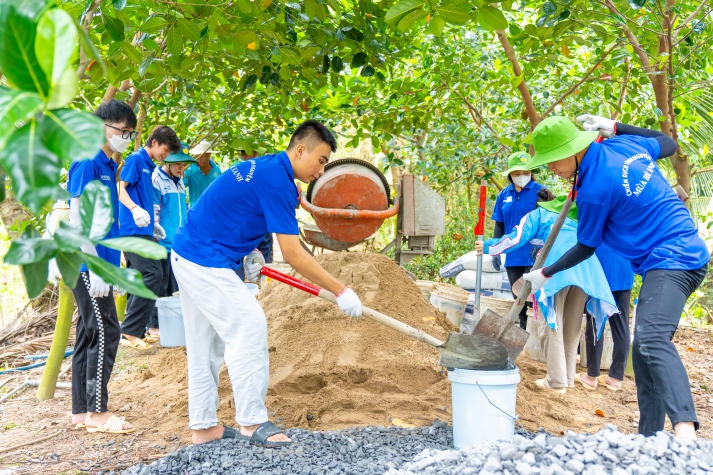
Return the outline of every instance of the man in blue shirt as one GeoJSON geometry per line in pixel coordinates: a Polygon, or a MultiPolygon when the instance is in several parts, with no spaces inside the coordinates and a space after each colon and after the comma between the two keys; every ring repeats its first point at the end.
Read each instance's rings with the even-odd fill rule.
{"type": "Polygon", "coordinates": [[[211,145],[208,141],[203,140],[194,147],[190,149],[189,153],[196,158],[197,163],[193,164],[185,171],[183,180],[188,192],[190,208],[194,206],[200,196],[205,190],[221,173],[219,166],[211,159],[211,155],[215,151],[210,149],[211,145]]]}
{"type": "MultiPolygon", "coordinates": [[[[152,173],[153,193],[153,203],[154,222],[162,227],[164,231],[164,237],[158,241],[168,252],[167,258],[161,260],[163,280],[161,286],[159,297],[169,296],[179,290],[170,266],[170,255],[174,236],[177,230],[186,220],[187,207],[185,187],[183,183],[182,176],[186,167],[197,162],[188,153],[188,144],[182,143],[181,150],[168,156],[164,161],[162,166],[157,166],[152,173]]],[[[159,336],[158,319],[149,319],[146,343],[158,342],[159,336]]]]}
{"type": "MultiPolygon", "coordinates": [[[[135,430],[132,425],[108,411],[108,386],[120,340],[120,328],[111,286],[100,277],[91,272],[83,263],[79,279],[73,291],[80,317],[77,323],[75,344],[72,362],[72,424],[78,428],[85,427],[89,432],[130,433],[135,430]]],[[[132,141],[137,120],[133,110],[126,104],[117,100],[111,100],[99,106],[94,114],[104,122],[106,142],[94,158],[74,161],[69,167],[67,189],[71,195],[69,223],[81,227],[80,208],[80,198],[87,184],[98,179],[110,191],[113,216],[111,228],[105,238],[119,237],[118,200],[116,183],[117,163],[111,159],[117,153],[123,153],[132,141]]],[[[120,262],[120,251],[97,245],[86,244],[81,246],[82,252],[100,257],[116,267],[120,262]]]]}
{"type": "MultiPolygon", "coordinates": [[[[120,172],[119,197],[121,204],[119,208],[120,236],[130,236],[153,240],[164,238],[165,233],[162,227],[154,223],[153,204],[153,185],[151,177],[155,167],[154,162],[162,162],[169,154],[180,150],[181,144],[175,132],[170,127],[160,126],[154,129],[143,148],[127,157],[120,172]]],[[[146,349],[150,346],[143,340],[149,321],[157,321],[155,300],[128,294],[125,317],[122,323],[122,337],[120,344],[139,349],[146,349]]],[[[129,252],[124,253],[127,267],[140,271],[146,287],[159,296],[163,277],[161,262],[129,252]]]]}
{"type": "Polygon", "coordinates": [[[269,420],[265,403],[269,374],[266,318],[262,308],[236,273],[245,257],[246,280],[255,281],[260,275],[260,264],[250,259],[263,256],[255,249],[267,233],[275,233],[284,259],[298,272],[311,281],[335,294],[338,306],[347,316],[361,316],[361,302],[354,292],[326,271],[301,247],[295,210],[299,202],[295,178],[309,183],[322,175],[336,144],[334,136],[324,125],[316,121],[306,121],[294,131],[286,151],[240,162],[224,173],[208,188],[188,214],[186,223],[175,236],[171,258],[174,272],[179,285],[186,336],[189,420],[193,443],[198,444],[222,438],[243,438],[263,447],[282,447],[292,441],[269,420]],[[218,390],[218,373],[224,361],[227,367],[233,389],[238,428],[223,426],[217,418],[218,390]]]}
{"type": "MultiPolygon", "coordinates": [[[[520,222],[522,218],[537,207],[538,192],[545,187],[532,180],[532,174],[526,165],[530,158],[530,154],[523,152],[515,152],[508,157],[508,168],[503,174],[511,183],[498,194],[491,218],[495,221],[493,238],[499,238],[511,232],[520,222]]],[[[534,263],[533,248],[532,244],[526,243],[519,247],[506,252],[506,270],[511,287],[525,273],[529,271],[534,263]]],[[[523,306],[519,316],[520,327],[526,330],[527,320],[527,307],[523,306]]],[[[500,266],[500,256],[493,256],[493,264],[497,270],[500,266]]]]}
{"type": "Polygon", "coordinates": [[[553,274],[575,265],[592,254],[602,242],[631,262],[635,272],[642,276],[632,354],[640,413],[639,432],[647,437],[663,429],[667,414],[678,439],[695,439],[698,423],[687,374],[672,340],[687,299],[703,281],[709,260],[709,255],[688,211],[654,162],[660,158],[673,155],[677,148],[676,142],[662,133],[618,123],[610,119],[586,114],[577,118],[587,131],[581,131],[565,117],[548,117],[533,130],[532,137],[535,154],[530,164],[532,168],[547,164],[550,171],[572,182],[579,214],[578,242],[554,264],[523,275],[537,291],[553,274]],[[611,138],[600,143],[594,141],[597,135],[611,138]]]}

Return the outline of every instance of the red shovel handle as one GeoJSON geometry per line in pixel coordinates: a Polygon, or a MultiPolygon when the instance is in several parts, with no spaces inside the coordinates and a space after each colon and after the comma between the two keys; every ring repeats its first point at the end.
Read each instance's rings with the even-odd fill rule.
{"type": "Polygon", "coordinates": [[[477,236],[484,236],[485,220],[486,196],[486,190],[485,181],[481,181],[480,190],[479,201],[478,220],[476,225],[474,229],[474,234],[477,236]]]}
{"type": "Polygon", "coordinates": [[[319,296],[322,289],[314,284],[308,283],[267,267],[263,266],[260,272],[261,274],[299,289],[316,296],[319,296]]]}

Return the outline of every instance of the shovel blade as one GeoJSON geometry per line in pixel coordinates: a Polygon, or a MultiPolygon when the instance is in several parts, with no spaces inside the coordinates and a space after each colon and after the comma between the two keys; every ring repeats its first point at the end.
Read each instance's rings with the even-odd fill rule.
{"type": "Polygon", "coordinates": [[[495,339],[503,345],[512,361],[515,361],[526,344],[529,334],[513,322],[489,309],[483,313],[475,329],[475,334],[495,339]]]}
{"type": "Polygon", "coordinates": [[[495,339],[480,335],[468,335],[451,332],[447,340],[439,350],[441,354],[439,364],[448,368],[454,368],[476,370],[502,370],[508,368],[508,352],[504,345],[495,339]]]}

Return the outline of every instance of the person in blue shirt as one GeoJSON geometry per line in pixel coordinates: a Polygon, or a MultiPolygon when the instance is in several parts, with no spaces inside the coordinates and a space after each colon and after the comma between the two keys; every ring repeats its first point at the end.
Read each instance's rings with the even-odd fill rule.
{"type": "MultiPolygon", "coordinates": [[[[108,411],[108,386],[120,340],[120,327],[111,286],[100,277],[92,272],[83,264],[80,270],[80,276],[73,291],[79,314],[72,364],[72,424],[77,428],[86,427],[88,432],[131,433],[135,430],[131,424],[108,411]]],[[[119,237],[118,200],[116,183],[117,163],[111,158],[125,151],[132,141],[137,119],[132,109],[126,104],[117,100],[111,100],[99,106],[93,114],[103,121],[106,141],[94,158],[73,161],[68,170],[67,189],[70,194],[69,223],[74,226],[81,226],[80,198],[88,184],[96,180],[108,188],[110,192],[113,216],[111,228],[105,238],[119,237]]],[[[120,251],[98,245],[84,244],[80,249],[85,253],[99,257],[117,267],[120,263],[120,251]]]]}
{"type": "MultiPolygon", "coordinates": [[[[596,256],[592,256],[577,265],[559,274],[535,293],[536,310],[542,314],[550,330],[546,334],[544,347],[547,367],[546,377],[535,381],[536,385],[563,393],[575,384],[578,344],[580,339],[582,316],[585,306],[595,317],[598,327],[602,326],[609,316],[617,312],[614,298],[607,284],[604,272],[596,256]]],[[[530,244],[543,246],[565,202],[565,195],[552,200],[539,202],[536,209],[526,214],[511,233],[475,244],[475,252],[496,255],[530,244]]],[[[547,257],[545,265],[555,261],[576,242],[577,228],[577,208],[573,205],[547,257]]]]}
{"type": "MultiPolygon", "coordinates": [[[[136,237],[151,240],[163,239],[166,233],[160,225],[155,224],[153,209],[153,191],[152,174],[155,167],[154,162],[161,162],[170,154],[180,150],[181,143],[173,129],[165,126],[157,126],[148,138],[144,147],[127,157],[120,171],[119,192],[119,200],[121,204],[119,208],[120,235],[136,237]]],[[[122,325],[122,337],[120,344],[139,349],[149,349],[149,345],[144,339],[149,321],[157,321],[157,311],[155,305],[155,300],[128,294],[125,315],[122,325]]],[[[163,279],[163,272],[161,262],[153,259],[146,258],[131,252],[124,252],[126,266],[141,273],[145,286],[156,294],[160,295],[163,279]]]]}
{"type": "MultiPolygon", "coordinates": [[[[170,155],[164,160],[162,165],[155,168],[152,175],[153,191],[153,204],[154,222],[162,227],[165,235],[157,242],[168,251],[167,258],[160,260],[163,279],[160,292],[156,295],[160,297],[170,296],[179,289],[170,266],[170,255],[174,236],[178,228],[185,222],[187,211],[186,193],[182,178],[185,168],[197,162],[188,153],[189,149],[187,143],[182,143],[179,151],[170,155]]],[[[153,313],[148,324],[147,336],[144,340],[148,343],[157,342],[160,336],[158,320],[153,318],[153,313]]]]}
{"type": "MultiPolygon", "coordinates": [[[[525,152],[515,152],[508,157],[508,168],[503,174],[511,183],[498,194],[491,218],[495,221],[493,237],[498,238],[512,231],[525,215],[536,208],[538,199],[537,193],[544,187],[533,180],[531,171],[525,166],[530,159],[530,155],[525,152]]],[[[532,254],[533,248],[528,242],[524,245],[508,251],[505,267],[511,287],[524,273],[530,270],[534,262],[532,254]]],[[[527,323],[527,307],[523,307],[519,315],[519,324],[522,329],[526,329],[527,323]]],[[[494,256],[493,264],[497,271],[500,267],[500,256],[494,256]]],[[[518,297],[513,293],[514,297],[518,297]]]]}
{"type": "Polygon", "coordinates": [[[221,173],[220,167],[211,159],[211,155],[214,151],[208,141],[203,140],[188,151],[195,158],[197,163],[190,166],[184,173],[183,181],[188,191],[189,205],[193,208],[200,196],[205,190],[221,173]]]}
{"type": "Polygon", "coordinates": [[[632,354],[640,416],[638,432],[648,437],[663,429],[667,414],[678,439],[694,439],[699,426],[686,370],[672,341],[687,299],[704,280],[710,256],[688,211],[655,163],[657,159],[673,155],[677,149],[676,141],[661,133],[620,123],[601,117],[586,114],[577,118],[586,129],[582,132],[566,117],[548,117],[534,128],[532,138],[535,154],[530,164],[532,168],[544,165],[561,178],[572,181],[579,213],[577,243],[557,261],[541,269],[523,275],[537,289],[559,272],[589,257],[603,243],[631,262],[634,272],[642,276],[632,354]],[[611,138],[600,143],[595,141],[598,135],[611,138]]]}
{"type": "Polygon", "coordinates": [[[588,312],[586,316],[585,343],[587,366],[587,372],[578,375],[578,380],[585,389],[595,390],[599,382],[611,390],[621,390],[630,347],[629,316],[630,298],[634,280],[634,275],[631,263],[604,244],[596,247],[595,254],[603,267],[606,278],[619,310],[616,314],[610,316],[607,321],[610,326],[613,346],[612,361],[607,375],[599,377],[604,343],[601,337],[603,328],[597,328],[593,316],[588,312]]]}
{"type": "Polygon", "coordinates": [[[320,122],[308,120],[296,128],[285,151],[242,162],[230,168],[215,181],[188,212],[187,221],[176,234],[171,255],[172,265],[179,287],[186,336],[189,424],[194,445],[222,438],[249,439],[253,444],[268,447],[281,447],[289,444],[292,440],[269,420],[265,403],[269,373],[266,317],[260,305],[235,272],[244,264],[247,281],[255,281],[260,275],[262,253],[254,249],[268,232],[275,234],[285,261],[306,278],[335,295],[339,309],[350,317],[361,317],[361,301],[354,292],[326,271],[300,244],[296,209],[299,203],[299,190],[294,181],[311,182],[321,176],[336,146],[334,135],[320,122]],[[237,428],[221,425],[217,417],[219,371],[224,361],[227,367],[234,395],[237,428]]]}

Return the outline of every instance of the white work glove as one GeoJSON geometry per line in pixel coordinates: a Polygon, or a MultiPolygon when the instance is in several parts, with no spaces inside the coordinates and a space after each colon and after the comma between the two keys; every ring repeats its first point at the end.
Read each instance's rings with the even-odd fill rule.
{"type": "Polygon", "coordinates": [[[359,318],[362,314],[362,304],[360,300],[353,290],[347,287],[343,292],[336,297],[336,302],[340,310],[348,316],[359,318]]]}
{"type": "Polygon", "coordinates": [[[524,274],[523,274],[522,278],[531,283],[531,292],[534,293],[541,289],[545,284],[550,277],[546,277],[543,273],[543,268],[537,269],[524,274]]]}
{"type": "Polygon", "coordinates": [[[611,119],[606,118],[589,114],[584,114],[577,117],[576,120],[582,123],[583,130],[594,131],[598,131],[601,136],[607,138],[614,136],[616,129],[615,127],[616,121],[611,119]]]}
{"type": "Polygon", "coordinates": [[[90,271],[89,276],[90,283],[89,294],[92,298],[104,297],[108,296],[110,291],[110,285],[104,281],[101,277],[94,273],[90,271]]]}
{"type": "Polygon", "coordinates": [[[166,238],[166,233],[164,229],[159,223],[155,222],[154,225],[153,237],[157,239],[157,240],[161,240],[166,238]]]}
{"type": "Polygon", "coordinates": [[[131,210],[132,216],[137,227],[147,227],[150,223],[150,217],[147,211],[140,207],[136,206],[131,210]]]}
{"type": "Polygon", "coordinates": [[[265,264],[264,256],[262,254],[259,250],[255,249],[249,254],[244,258],[244,264],[245,276],[246,282],[257,282],[260,277],[260,270],[265,264]]]}

